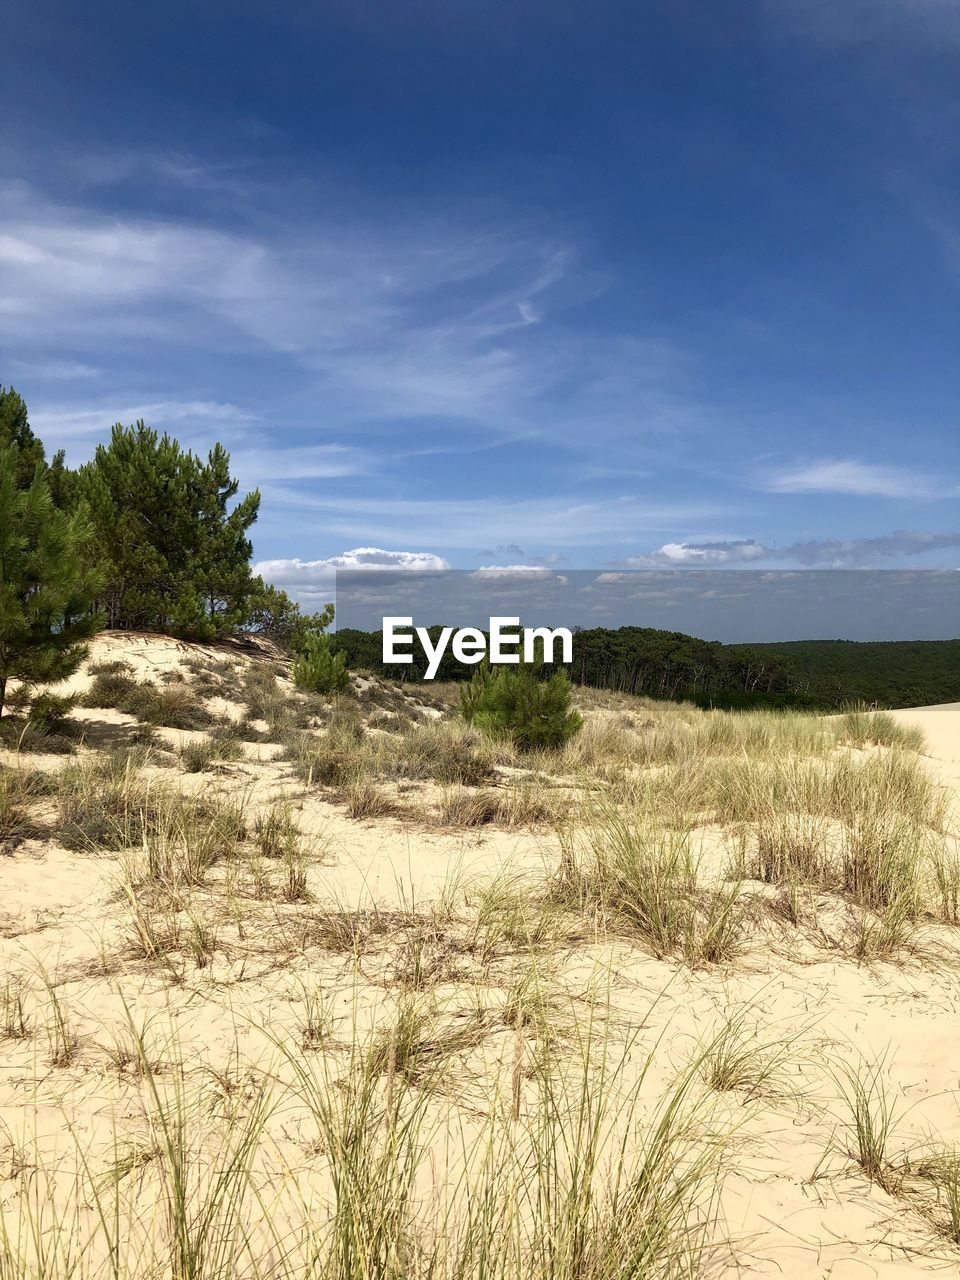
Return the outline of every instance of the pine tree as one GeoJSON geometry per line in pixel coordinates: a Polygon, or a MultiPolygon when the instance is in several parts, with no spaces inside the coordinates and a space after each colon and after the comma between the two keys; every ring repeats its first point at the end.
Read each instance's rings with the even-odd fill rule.
{"type": "Polygon", "coordinates": [[[246,534],[259,513],[259,492],[253,492],[229,509],[239,487],[229,474],[229,454],[218,444],[203,462],[166,435],[160,436],[141,421],[133,427],[114,426],[109,445],[98,447],[93,461],[79,471],[78,496],[89,504],[95,532],[96,555],[107,568],[103,604],[111,627],[164,630],[205,639],[233,630],[244,618],[256,583],[250,572],[251,544],[246,534]]]}
{"type": "Polygon", "coordinates": [[[209,454],[207,464],[197,466],[197,484],[198,546],[192,573],[193,586],[202,601],[206,617],[216,631],[231,631],[244,621],[248,602],[255,585],[249,570],[253,547],[246,533],[257,518],[260,500],[259,491],[248,494],[230,511],[227,504],[237,495],[239,484],[229,473],[229,455],[218,442],[209,454]]]}
{"type": "Polygon", "coordinates": [[[332,622],[335,615],[334,605],[328,602],[321,611],[311,614],[304,614],[297,603],[284,591],[258,578],[254,579],[253,588],[247,607],[247,616],[242,627],[244,631],[270,640],[292,653],[303,649],[309,632],[323,632],[332,622]]]}
{"type": "Polygon", "coordinates": [[[461,694],[461,715],[469,722],[497,737],[511,740],[518,749],[559,748],[582,728],[582,718],[571,706],[571,687],[565,671],[561,667],[545,681],[540,680],[540,664],[490,667],[484,663],[461,694]]]}
{"type": "Polygon", "coordinates": [[[348,685],[349,679],[346,669],[346,654],[332,652],[330,637],[324,634],[312,633],[306,637],[302,654],[292,663],[291,676],[297,686],[307,691],[326,694],[340,691],[348,685]]]}
{"type": "Polygon", "coordinates": [[[12,387],[4,388],[0,383],[0,447],[11,444],[18,450],[16,482],[18,488],[27,488],[31,484],[38,464],[45,465],[45,453],[43,443],[30,428],[26,403],[12,387]]]}
{"type": "Polygon", "coordinates": [[[36,458],[32,480],[25,487],[19,482],[24,470],[19,449],[13,443],[0,444],[0,712],[2,716],[8,679],[13,676],[35,684],[64,679],[74,672],[85,654],[84,642],[102,625],[102,619],[90,609],[100,583],[82,549],[88,533],[82,516],[70,516],[57,509],[52,498],[42,458],[36,458]]]}

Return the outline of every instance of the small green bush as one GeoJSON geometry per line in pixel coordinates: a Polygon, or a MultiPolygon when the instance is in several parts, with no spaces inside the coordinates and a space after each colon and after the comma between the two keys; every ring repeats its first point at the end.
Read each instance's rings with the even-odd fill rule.
{"type": "Polygon", "coordinates": [[[565,672],[560,668],[546,680],[539,680],[540,668],[531,665],[516,667],[501,666],[493,670],[486,666],[478,670],[461,695],[461,715],[468,722],[498,738],[511,740],[518,750],[552,749],[561,747],[582,728],[582,718],[571,706],[571,688],[565,672]]]}
{"type": "Polygon", "coordinates": [[[343,690],[350,683],[346,667],[346,655],[342,653],[332,653],[330,646],[330,637],[324,634],[313,633],[306,636],[304,649],[293,663],[291,673],[294,683],[300,688],[310,692],[328,694],[343,690]]]}

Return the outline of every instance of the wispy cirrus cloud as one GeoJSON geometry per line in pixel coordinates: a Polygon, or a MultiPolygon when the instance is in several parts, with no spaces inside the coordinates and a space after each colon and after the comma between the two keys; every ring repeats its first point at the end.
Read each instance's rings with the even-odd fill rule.
{"type": "Polygon", "coordinates": [[[99,377],[104,372],[101,368],[88,363],[66,360],[35,359],[31,361],[23,360],[12,360],[12,367],[18,377],[37,378],[45,381],[62,382],[72,382],[99,377]]]}
{"type": "Polygon", "coordinates": [[[827,458],[766,475],[757,481],[757,487],[776,493],[826,493],[873,497],[934,499],[958,494],[956,482],[906,468],[867,462],[855,459],[831,459],[827,458]]]}
{"type": "Polygon", "coordinates": [[[954,0],[763,0],[764,8],[773,20],[824,44],[859,47],[894,41],[899,45],[924,46],[960,42],[960,12],[954,0]]]}
{"type": "Polygon", "coordinates": [[[589,549],[683,527],[723,514],[723,503],[706,501],[658,502],[641,495],[581,500],[565,495],[549,495],[511,500],[499,497],[485,498],[380,499],[375,496],[341,497],[334,494],[278,485],[271,488],[271,504],[260,520],[268,527],[296,527],[299,539],[333,535],[344,540],[376,539],[381,544],[402,546],[414,538],[424,546],[475,552],[491,542],[514,542],[532,547],[589,549]]]}
{"type": "Polygon", "coordinates": [[[66,447],[76,441],[104,435],[114,423],[131,424],[141,419],[160,430],[192,423],[230,426],[233,432],[242,432],[254,417],[237,405],[226,402],[190,400],[145,400],[101,401],[96,406],[77,407],[70,403],[38,403],[31,407],[31,422],[40,435],[54,448],[66,447]]]}
{"type": "Polygon", "coordinates": [[[367,475],[376,469],[379,462],[363,449],[337,443],[282,445],[268,439],[264,425],[257,417],[234,404],[205,401],[144,401],[104,402],[95,408],[75,409],[66,404],[39,404],[31,413],[31,422],[51,452],[63,448],[70,463],[76,464],[89,458],[93,442],[104,437],[115,422],[126,426],[141,420],[158,431],[170,431],[184,447],[198,453],[206,452],[226,436],[230,444],[231,469],[242,489],[258,488],[267,493],[294,480],[301,483],[367,475]]]}
{"type": "Polygon", "coordinates": [[[601,335],[565,327],[566,311],[607,288],[608,281],[584,268],[571,238],[521,219],[477,222],[467,211],[416,211],[385,222],[257,218],[257,189],[247,189],[245,227],[214,226],[187,218],[104,213],[51,200],[23,182],[11,182],[0,196],[0,265],[5,287],[0,302],[0,332],[23,348],[59,345],[79,350],[113,344],[120,355],[133,341],[212,351],[261,352],[292,361],[340,425],[375,419],[434,418],[471,424],[506,437],[542,432],[575,438],[588,425],[607,434],[681,429],[700,421],[704,411],[684,389],[687,355],[654,334],[601,335]]]}

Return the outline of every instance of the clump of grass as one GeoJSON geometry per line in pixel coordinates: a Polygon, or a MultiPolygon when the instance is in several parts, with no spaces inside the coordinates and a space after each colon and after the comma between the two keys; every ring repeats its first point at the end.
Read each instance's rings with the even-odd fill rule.
{"type": "Polygon", "coordinates": [[[195,730],[207,728],[214,718],[188,684],[171,684],[162,688],[148,691],[138,710],[134,711],[138,718],[153,725],[184,730],[195,730]]]}
{"type": "Polygon", "coordinates": [[[563,820],[568,803],[565,799],[558,799],[553,792],[532,782],[523,782],[494,789],[484,788],[474,790],[458,784],[445,788],[436,807],[423,811],[427,820],[442,826],[469,827],[493,824],[509,827],[555,825],[563,820]]]}
{"type": "Polygon", "coordinates": [[[418,725],[399,736],[396,756],[402,776],[420,780],[428,780],[448,785],[480,786],[495,777],[499,765],[513,762],[514,754],[510,745],[497,742],[480,731],[455,721],[434,721],[418,725]]]}
{"type": "Polygon", "coordinates": [[[487,961],[506,952],[534,950],[554,942],[561,936],[562,920],[556,903],[551,897],[505,868],[487,881],[468,887],[465,894],[467,903],[474,911],[472,946],[478,950],[483,960],[487,961]]]}
{"type": "Polygon", "coordinates": [[[332,711],[323,736],[305,732],[298,733],[288,739],[285,754],[299,777],[310,785],[341,787],[360,773],[374,775],[380,772],[374,762],[379,744],[367,737],[362,722],[354,708],[339,704],[332,711]]]}
{"type": "Polygon", "coordinates": [[[328,1000],[322,988],[315,984],[311,985],[303,984],[303,1016],[300,1026],[302,1048],[307,1049],[317,1049],[328,1041],[332,1033],[332,1016],[328,1000]]]}
{"type": "Polygon", "coordinates": [[[180,749],[179,756],[184,771],[188,773],[202,772],[214,768],[218,763],[238,759],[243,752],[238,734],[228,733],[217,736],[213,736],[187,743],[180,749]]]}
{"type": "Polygon", "coordinates": [[[914,753],[897,749],[892,749],[881,753],[859,757],[847,754],[833,762],[822,801],[832,815],[850,825],[863,818],[885,813],[897,815],[902,821],[942,831],[947,816],[948,798],[914,753]]]}
{"type": "Polygon", "coordinates": [[[53,984],[47,976],[43,975],[42,979],[50,1000],[50,1010],[45,1030],[46,1030],[50,1066],[61,1068],[72,1064],[80,1054],[81,1042],[72,1025],[68,1014],[53,984]]]}
{"type": "Polygon", "coordinates": [[[501,825],[509,827],[554,826],[562,823],[567,819],[570,802],[565,795],[534,781],[524,781],[499,788],[496,794],[497,800],[496,821],[501,825]]]}
{"type": "Polygon", "coordinates": [[[805,813],[771,812],[763,817],[756,825],[756,846],[753,858],[745,861],[744,870],[748,876],[772,884],[802,882],[820,884],[827,882],[829,872],[826,845],[829,825],[822,815],[805,813]]]}
{"type": "Polygon", "coordinates": [[[0,852],[17,846],[31,831],[30,803],[38,789],[35,775],[21,768],[0,769],[0,852]]]}
{"type": "Polygon", "coordinates": [[[456,1055],[477,1048],[489,1031],[487,1022],[480,1013],[451,1025],[446,1025],[413,994],[407,994],[401,999],[395,1019],[389,1026],[376,1032],[365,1055],[364,1069],[371,1078],[381,1076],[411,1084],[424,1088],[435,1087],[443,1070],[456,1055]]]}
{"type": "Polygon", "coordinates": [[[159,793],[149,788],[141,779],[140,772],[146,758],[141,750],[127,752],[117,751],[102,757],[90,757],[68,766],[60,772],[58,795],[59,821],[59,839],[67,848],[94,851],[101,849],[117,850],[141,844],[146,833],[154,829],[158,820],[159,793]]]}
{"type": "Polygon", "coordinates": [[[259,853],[262,857],[270,859],[280,859],[290,852],[300,848],[301,834],[294,820],[289,804],[281,802],[273,805],[264,813],[257,814],[253,826],[253,837],[259,853]]]}
{"type": "Polygon", "coordinates": [[[851,1138],[851,1154],[869,1180],[889,1192],[895,1191],[899,1184],[899,1178],[889,1159],[889,1145],[898,1116],[896,1105],[891,1101],[884,1077],[886,1068],[886,1061],[882,1058],[871,1064],[861,1063],[859,1068],[849,1067],[843,1072],[840,1081],[842,1097],[849,1111],[848,1131],[851,1138]]]}
{"type": "Polygon", "coordinates": [[[492,791],[484,789],[474,791],[459,784],[443,789],[437,808],[429,813],[432,819],[441,826],[458,827],[470,827],[484,825],[496,821],[499,811],[499,797],[492,791]]]}
{"type": "Polygon", "coordinates": [[[911,1162],[910,1171],[913,1177],[932,1189],[934,1194],[933,1203],[921,1203],[921,1211],[937,1232],[953,1245],[960,1245],[960,1151],[949,1149],[929,1151],[918,1160],[911,1162]]]}
{"type": "Polygon", "coordinates": [[[717,964],[731,959],[741,948],[745,921],[741,900],[741,881],[736,877],[716,887],[702,887],[698,881],[698,869],[687,833],[661,827],[647,815],[629,817],[611,809],[597,819],[590,831],[587,853],[581,854],[567,835],[561,842],[561,860],[549,883],[549,897],[558,904],[616,926],[640,938],[657,957],[679,956],[692,964],[717,964]]]}
{"type": "Polygon", "coordinates": [[[198,970],[205,968],[212,962],[219,945],[219,938],[216,928],[200,916],[188,913],[188,927],[186,931],[186,946],[198,970]]]}
{"type": "Polygon", "coordinates": [[[230,801],[208,802],[166,793],[158,810],[156,821],[152,829],[143,834],[143,884],[157,886],[169,894],[178,894],[183,888],[203,883],[210,869],[219,861],[233,857],[245,831],[242,809],[230,801]]]}
{"type": "Polygon", "coordinates": [[[280,684],[273,666],[265,664],[252,664],[244,674],[240,698],[246,709],[247,720],[261,720],[266,722],[268,739],[274,741],[281,740],[295,728],[297,721],[296,702],[280,684]]]}
{"type": "Polygon", "coordinates": [[[60,839],[67,848],[91,851],[137,848],[143,851],[150,880],[165,881],[178,868],[186,883],[199,883],[203,871],[219,858],[231,854],[244,833],[242,808],[230,802],[183,796],[162,786],[146,784],[139,774],[145,759],[142,752],[133,751],[81,761],[61,772],[59,793],[60,839]]]}
{"type": "Polygon", "coordinates": [[[749,1099],[760,1097],[775,1098],[783,1096],[789,1087],[788,1070],[793,1057],[796,1037],[781,1039],[764,1038],[756,1026],[749,1024],[749,1010],[742,1009],[725,1020],[718,1034],[713,1037],[702,1058],[701,1069],[705,1084],[717,1092],[734,1091],[749,1099]]]}
{"type": "Polygon", "coordinates": [[[133,667],[127,662],[120,660],[90,664],[87,669],[89,675],[93,676],[93,681],[81,701],[85,707],[123,709],[121,704],[127,699],[138,686],[134,676],[133,667]]]}
{"type": "Polygon", "coordinates": [[[875,710],[861,704],[848,709],[842,717],[841,736],[847,742],[857,747],[876,746],[898,747],[921,754],[925,748],[925,740],[922,730],[914,726],[902,725],[888,712],[875,710]]]}
{"type": "Polygon", "coordinates": [[[296,925],[298,934],[292,944],[298,952],[315,946],[327,951],[344,954],[351,953],[359,955],[377,939],[397,928],[397,921],[393,914],[376,910],[367,911],[333,908],[325,909],[298,919],[296,925]]]}
{"type": "Polygon", "coordinates": [[[131,875],[123,885],[123,892],[130,910],[130,930],[129,939],[134,955],[152,962],[168,963],[171,953],[179,950],[182,944],[182,928],[177,910],[169,902],[158,906],[144,895],[137,893],[130,883],[131,875]]]}
{"type": "Polygon", "coordinates": [[[0,990],[0,1038],[20,1040],[27,1038],[31,1032],[31,1026],[26,1006],[25,991],[22,979],[17,977],[6,977],[0,990]]]}
{"type": "Polygon", "coordinates": [[[150,681],[139,682],[134,678],[132,668],[127,664],[117,662],[89,669],[96,676],[81,702],[88,707],[105,707],[112,708],[152,725],[186,730],[207,728],[214,718],[193,689],[184,682],[171,682],[159,688],[150,681]]]}
{"type": "Polygon", "coordinates": [[[912,889],[908,889],[898,898],[894,898],[877,909],[861,906],[857,909],[853,938],[850,948],[851,953],[858,962],[866,964],[892,958],[906,951],[918,949],[916,895],[912,889]]]}
{"type": "Polygon", "coordinates": [[[309,901],[311,896],[308,889],[308,861],[306,856],[298,847],[292,846],[285,851],[283,857],[283,897],[285,901],[292,903],[309,901]]]}
{"type": "Polygon", "coordinates": [[[896,902],[909,909],[914,917],[919,913],[921,902],[921,876],[929,856],[929,833],[925,828],[893,811],[859,812],[845,832],[841,856],[843,886],[857,902],[875,909],[885,908],[896,902]]]}
{"type": "Polygon", "coordinates": [[[242,686],[240,675],[235,664],[225,660],[214,660],[191,654],[181,664],[192,677],[192,687],[199,696],[204,699],[220,697],[226,700],[233,700],[240,697],[242,686]]]}
{"type": "Polygon", "coordinates": [[[931,840],[929,850],[929,866],[932,883],[938,904],[937,914],[944,923],[952,925],[960,925],[960,853],[943,838],[931,840]]]}
{"type": "Polygon", "coordinates": [[[371,779],[358,775],[346,786],[345,797],[347,812],[350,817],[360,820],[383,816],[391,812],[394,806],[389,797],[371,779]]]}
{"type": "Polygon", "coordinates": [[[697,891],[696,867],[687,836],[657,829],[645,821],[630,821],[613,812],[595,833],[592,863],[589,870],[593,894],[602,905],[625,921],[650,945],[656,955],[665,956],[680,949],[691,920],[691,906],[697,891]]]}

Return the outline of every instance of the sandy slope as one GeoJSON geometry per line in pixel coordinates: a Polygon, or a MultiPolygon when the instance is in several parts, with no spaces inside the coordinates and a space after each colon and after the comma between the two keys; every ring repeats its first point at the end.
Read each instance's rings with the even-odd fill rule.
{"type": "Polygon", "coordinates": [[[899,722],[919,727],[924,734],[931,761],[941,777],[960,791],[960,702],[896,711],[891,713],[899,722]]]}
{"type": "MultiPolygon", "coordinates": [[[[146,1138],[143,1085],[119,1061],[114,1048],[128,1036],[128,1010],[147,1031],[159,1060],[182,1058],[213,1100],[207,1112],[211,1142],[229,1129],[228,1094],[275,1062],[277,1039],[296,1045],[302,1035],[306,985],[326,991],[341,1032],[351,1017],[373,1026],[392,1005],[392,952],[374,947],[360,960],[328,950],[310,934],[331,905],[386,911],[426,907],[449,887],[508,867],[531,876],[558,858],[556,839],[546,832],[442,832],[386,819],[360,824],[297,782],[286,766],[253,750],[213,779],[206,773],[179,778],[187,788],[215,788],[244,796],[251,809],[288,795],[317,854],[308,874],[312,905],[275,904],[253,911],[243,927],[224,915],[214,956],[202,970],[184,964],[178,977],[129,956],[129,922],[116,898],[119,859],[68,852],[42,833],[0,860],[0,977],[21,976],[29,988],[36,1033],[25,1040],[0,1039],[0,1209],[13,1214],[21,1184],[15,1171],[24,1157],[41,1164],[63,1159],[78,1138],[92,1163],[109,1160],[117,1132],[130,1144],[146,1138]],[[69,1066],[51,1067],[46,1032],[50,1012],[40,975],[52,982],[81,1039],[80,1053],[69,1066]]],[[[913,961],[862,968],[807,939],[758,939],[732,966],[694,972],[625,944],[572,942],[558,948],[548,967],[561,1004],[582,1010],[591,992],[609,991],[612,1026],[637,1028],[657,1064],[645,1088],[659,1089],[730,1011],[743,1010],[764,1041],[776,1036],[791,1043],[780,1088],[756,1101],[731,1093],[703,1101],[711,1123],[740,1129],[729,1153],[723,1200],[725,1245],[714,1261],[724,1276],[890,1278],[957,1270],[960,1251],[937,1241],[922,1217],[865,1179],[849,1157],[848,1117],[837,1081],[842,1064],[877,1058],[900,1115],[891,1150],[905,1153],[935,1134],[939,1143],[960,1143],[960,1092],[957,1047],[960,1030],[960,966],[913,961]]],[[[290,1104],[269,1122],[274,1172],[322,1195],[325,1184],[308,1114],[290,1104]]],[[[894,713],[928,735],[930,768],[960,791],[960,704],[894,713]]],[[[456,957],[434,996],[455,1015],[478,996],[495,1003],[508,960],[484,975],[456,957]]],[[[97,659],[122,654],[147,675],[175,668],[184,649],[173,641],[99,642],[97,659]]],[[[459,1064],[465,1089],[489,1095],[508,1036],[459,1064]]],[[[102,735],[125,724],[114,712],[86,711],[83,718],[102,735]]]]}

